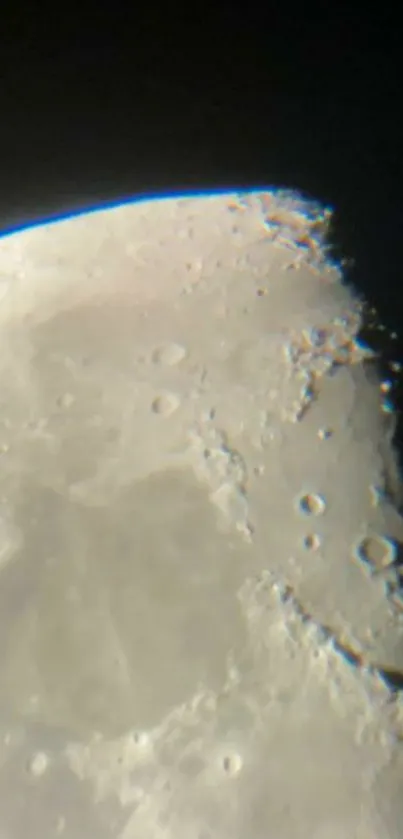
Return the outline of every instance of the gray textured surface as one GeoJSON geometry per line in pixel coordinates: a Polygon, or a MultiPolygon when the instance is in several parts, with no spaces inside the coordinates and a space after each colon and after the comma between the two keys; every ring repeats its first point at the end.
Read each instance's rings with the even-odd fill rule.
{"type": "Polygon", "coordinates": [[[356,340],[361,309],[321,246],[327,214],[291,195],[265,192],[140,202],[17,233],[0,240],[2,299],[0,307],[0,630],[0,836],[5,839],[87,839],[245,839],[377,839],[396,836],[402,812],[398,794],[403,720],[400,698],[393,698],[381,677],[384,667],[403,669],[399,595],[391,603],[385,586],[397,577],[393,562],[403,523],[384,489],[392,485],[399,491],[395,458],[390,443],[394,417],[382,410],[382,393],[367,353],[356,340]]]}

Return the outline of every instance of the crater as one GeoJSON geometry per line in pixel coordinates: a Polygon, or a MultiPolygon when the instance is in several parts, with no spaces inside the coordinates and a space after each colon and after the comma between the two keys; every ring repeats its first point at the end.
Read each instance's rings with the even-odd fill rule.
{"type": "Polygon", "coordinates": [[[298,498],[298,510],[305,516],[314,516],[314,517],[322,515],[325,511],[326,505],[324,498],[320,495],[316,493],[307,493],[298,498]]]}

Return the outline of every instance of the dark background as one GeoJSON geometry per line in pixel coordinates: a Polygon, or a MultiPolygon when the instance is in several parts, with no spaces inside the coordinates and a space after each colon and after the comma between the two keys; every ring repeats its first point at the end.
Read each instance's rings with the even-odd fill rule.
{"type": "MultiPolygon", "coordinates": [[[[403,358],[402,324],[401,249],[403,240],[401,103],[403,99],[400,68],[400,28],[391,11],[362,12],[328,4],[293,9],[290,5],[238,6],[225,2],[214,5],[141,6],[131,2],[93,6],[55,3],[52,11],[34,3],[24,8],[15,3],[3,5],[0,38],[0,229],[133,195],[228,187],[280,186],[296,189],[335,208],[334,240],[339,254],[355,259],[347,276],[378,310],[387,331],[369,330],[367,336],[374,346],[382,348],[385,374],[390,360],[403,358]],[[399,337],[393,340],[388,337],[394,329],[399,337]]],[[[402,404],[403,388],[397,380],[394,393],[398,409],[402,404]]],[[[401,450],[403,437],[399,425],[397,437],[401,450]]]]}

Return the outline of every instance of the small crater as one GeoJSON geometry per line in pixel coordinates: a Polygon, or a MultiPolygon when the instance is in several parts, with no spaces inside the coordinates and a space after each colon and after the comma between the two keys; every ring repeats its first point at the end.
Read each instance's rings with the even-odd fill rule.
{"type": "Polygon", "coordinates": [[[164,393],[166,394],[161,394],[154,399],[151,406],[153,413],[160,415],[160,416],[167,417],[171,415],[176,411],[180,404],[180,400],[175,394],[171,393],[164,393]]]}
{"type": "Polygon", "coordinates": [[[149,738],[146,732],[139,731],[135,731],[131,733],[130,738],[131,743],[137,747],[141,748],[145,748],[149,746],[149,738]]]}
{"type": "Polygon", "coordinates": [[[318,516],[324,513],[326,506],[324,498],[318,494],[314,493],[307,493],[299,498],[298,503],[299,511],[305,516],[318,516]]]}
{"type": "Polygon", "coordinates": [[[318,534],[312,533],[306,535],[303,540],[303,546],[306,550],[311,551],[317,551],[320,546],[321,540],[318,534]]]}
{"type": "Polygon", "coordinates": [[[326,427],[324,428],[319,429],[318,433],[318,437],[321,441],[328,440],[333,434],[333,433],[332,429],[326,427]]]}
{"type": "Polygon", "coordinates": [[[355,547],[354,552],[357,559],[368,567],[373,572],[379,572],[391,566],[396,561],[396,546],[394,542],[388,538],[375,535],[366,537],[355,547]]]}
{"type": "Polygon", "coordinates": [[[222,768],[225,775],[229,777],[233,777],[237,775],[240,771],[242,767],[243,762],[241,756],[236,753],[231,754],[226,754],[222,759],[222,768]]]}
{"type": "Polygon", "coordinates": [[[265,471],[265,468],[263,464],[259,464],[253,468],[253,473],[257,476],[259,477],[263,475],[265,471]]]}
{"type": "Polygon", "coordinates": [[[159,347],[153,352],[152,357],[153,363],[165,366],[174,366],[180,363],[186,355],[186,350],[184,346],[178,343],[172,342],[159,347]]]}
{"type": "Polygon", "coordinates": [[[49,758],[47,754],[43,752],[38,752],[32,756],[28,763],[27,767],[29,774],[36,778],[43,776],[47,770],[49,766],[49,758]]]}

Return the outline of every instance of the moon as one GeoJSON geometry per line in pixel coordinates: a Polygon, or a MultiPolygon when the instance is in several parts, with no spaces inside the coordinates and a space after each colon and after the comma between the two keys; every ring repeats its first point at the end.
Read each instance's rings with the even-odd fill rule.
{"type": "Polygon", "coordinates": [[[0,238],[2,293],[0,309],[0,676],[0,834],[12,839],[28,836],[111,839],[281,839],[400,836],[403,718],[399,687],[403,665],[400,548],[403,542],[400,477],[393,442],[395,419],[372,352],[360,338],[366,306],[328,254],[330,210],[291,191],[262,189],[141,199],[14,231],[0,238]]]}

